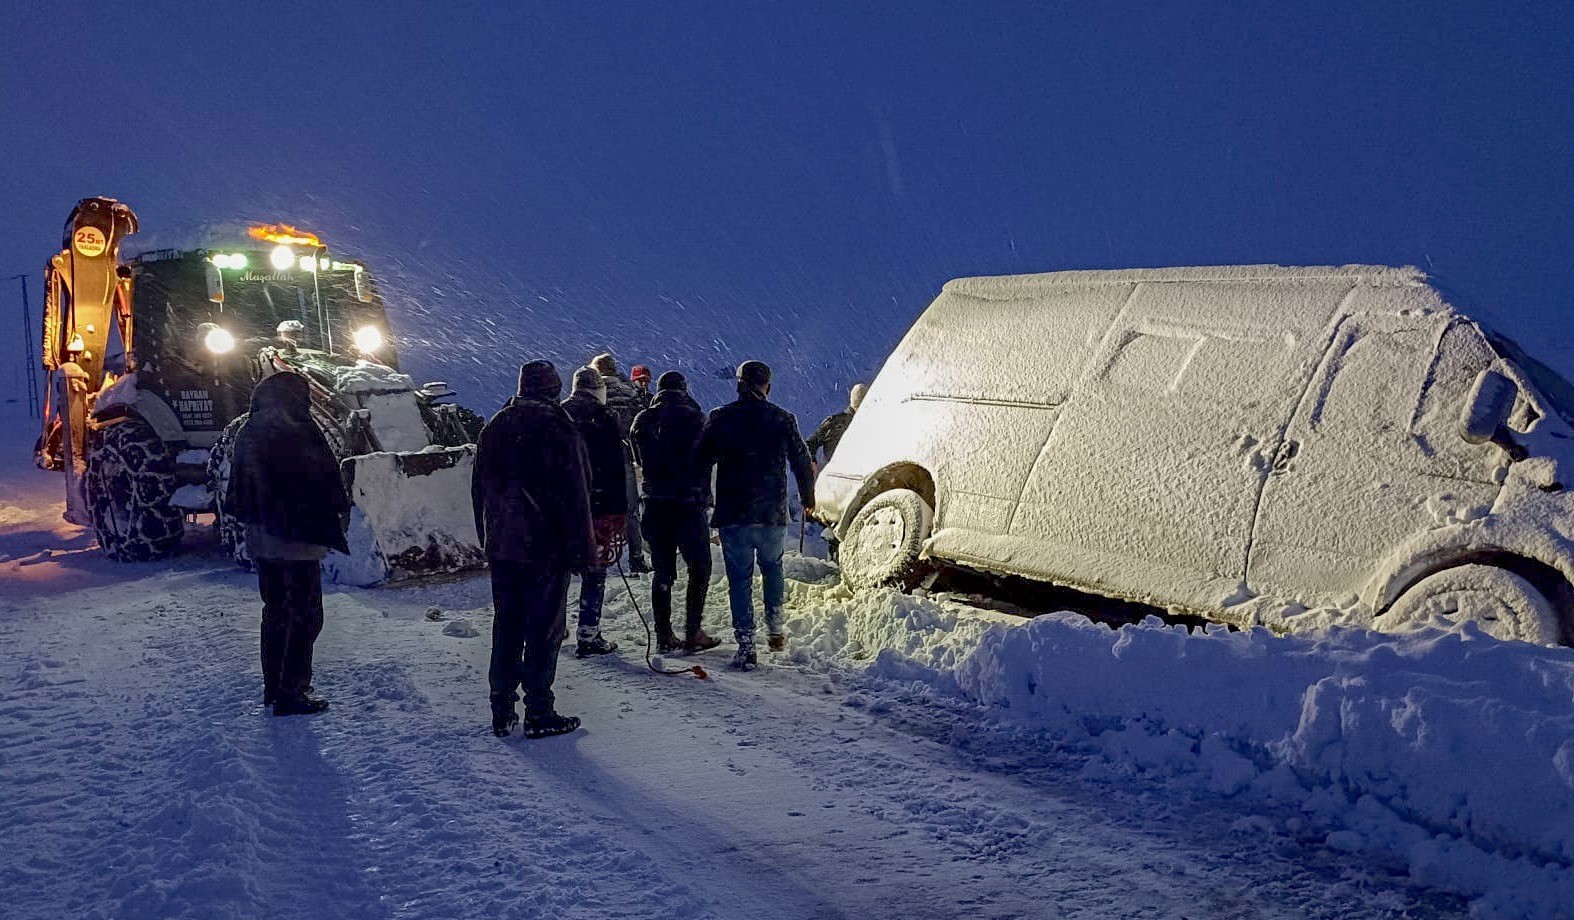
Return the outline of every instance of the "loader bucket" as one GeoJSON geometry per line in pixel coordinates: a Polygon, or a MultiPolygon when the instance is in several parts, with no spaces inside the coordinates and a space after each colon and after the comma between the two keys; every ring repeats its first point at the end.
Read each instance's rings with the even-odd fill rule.
{"type": "Polygon", "coordinates": [[[352,504],[351,523],[348,535],[349,556],[333,552],[322,564],[332,581],[345,584],[367,586],[425,575],[484,567],[485,559],[474,524],[470,489],[475,447],[469,445],[446,448],[431,447],[417,452],[382,452],[353,456],[342,462],[352,504]]]}

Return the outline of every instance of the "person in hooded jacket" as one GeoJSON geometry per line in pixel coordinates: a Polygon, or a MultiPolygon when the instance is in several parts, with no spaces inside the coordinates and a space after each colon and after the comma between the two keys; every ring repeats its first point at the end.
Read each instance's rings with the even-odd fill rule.
{"type": "Polygon", "coordinates": [[[639,516],[636,512],[639,499],[638,482],[629,437],[633,420],[647,405],[649,396],[618,371],[615,359],[611,354],[605,353],[594,357],[589,365],[601,375],[606,388],[605,404],[616,421],[619,433],[624,442],[625,502],[629,513],[625,517],[625,538],[629,553],[631,574],[642,574],[651,572],[646,559],[639,516]]]}
{"type": "Polygon", "coordinates": [[[784,612],[785,584],[782,562],[788,513],[785,469],[790,466],[806,514],[814,505],[814,467],[792,414],[766,400],[771,388],[771,370],[765,363],[750,360],[739,366],[737,373],[738,400],[711,411],[698,450],[703,476],[709,480],[713,466],[716,472],[716,501],[712,524],[719,530],[729,587],[729,599],[738,649],[732,665],[744,671],[757,667],[751,575],[757,562],[761,572],[771,651],[785,650],[784,612]]]}
{"type": "Polygon", "coordinates": [[[649,408],[637,415],[631,429],[631,442],[642,476],[644,532],[653,562],[652,600],[659,652],[670,653],[681,647],[672,627],[672,592],[676,577],[677,556],[681,553],[688,574],[682,649],[693,654],[721,644],[702,630],[703,611],[711,573],[709,533],[706,511],[710,503],[710,482],[696,455],[706,416],[688,392],[687,381],[680,372],[668,371],[658,379],[658,391],[649,408]]]}
{"type": "Polygon", "coordinates": [[[341,477],[338,460],[310,415],[310,385],[303,375],[283,371],[264,378],[253,391],[249,415],[235,436],[226,506],[245,527],[246,545],[256,565],[263,608],[260,639],[265,701],[277,716],[318,713],[327,708],[327,701],[310,695],[314,644],[323,624],[320,562],[331,548],[348,553],[345,537],[350,505],[341,477]]]}
{"type": "Polygon", "coordinates": [[[598,554],[593,535],[590,506],[590,473],[585,444],[572,420],[558,403],[563,381],[549,361],[533,361],[520,368],[518,394],[483,427],[478,440],[472,478],[472,499],[477,531],[488,558],[494,605],[493,640],[489,679],[494,735],[505,736],[520,722],[514,706],[522,690],[526,713],[525,735],[539,737],[572,732],[581,720],[556,713],[553,686],[559,649],[566,635],[567,595],[571,573],[593,568],[598,554]]]}
{"type": "Polygon", "coordinates": [[[866,385],[859,383],[851,388],[848,408],[826,417],[806,441],[811,459],[816,459],[817,455],[823,450],[825,465],[829,463],[840,441],[848,428],[868,389],[866,385]]]}
{"type": "Polygon", "coordinates": [[[608,654],[618,646],[602,636],[600,628],[608,566],[616,563],[626,531],[625,522],[629,509],[624,472],[625,447],[614,416],[606,407],[607,389],[602,374],[589,367],[581,367],[573,374],[571,396],[561,404],[576,426],[586,446],[590,470],[590,511],[595,523],[595,536],[599,551],[597,563],[583,573],[580,590],[576,654],[580,657],[608,654]]]}

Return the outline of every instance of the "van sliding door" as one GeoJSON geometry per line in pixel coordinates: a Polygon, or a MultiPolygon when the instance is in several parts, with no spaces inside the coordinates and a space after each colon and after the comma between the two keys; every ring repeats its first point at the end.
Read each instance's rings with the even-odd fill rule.
{"type": "Polygon", "coordinates": [[[1011,533],[1038,545],[1042,576],[1119,595],[1211,609],[1232,601],[1241,593],[1256,502],[1285,425],[1325,346],[1332,317],[1352,285],[1341,280],[1291,283],[1246,281],[1146,283],[1139,287],[1092,364],[1093,371],[1073,393],[1031,473],[1011,525],[1011,533]]]}
{"type": "Polygon", "coordinates": [[[1470,445],[1457,434],[1457,420],[1474,376],[1492,362],[1492,353],[1473,326],[1444,315],[1355,315],[1346,320],[1290,426],[1288,443],[1295,448],[1282,457],[1265,489],[1250,558],[1249,583],[1253,591],[1348,607],[1385,558],[1425,530],[1463,522],[1486,513],[1500,488],[1493,480],[1499,452],[1492,444],[1470,445]]]}

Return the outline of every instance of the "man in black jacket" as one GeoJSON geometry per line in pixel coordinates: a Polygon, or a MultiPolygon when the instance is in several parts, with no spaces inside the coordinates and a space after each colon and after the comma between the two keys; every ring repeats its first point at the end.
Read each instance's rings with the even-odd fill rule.
{"type": "Polygon", "coordinates": [[[641,574],[651,572],[646,558],[639,516],[636,512],[639,495],[631,444],[629,440],[633,420],[648,404],[649,396],[618,371],[615,359],[609,352],[594,357],[589,366],[600,374],[606,391],[603,403],[616,421],[619,435],[624,445],[625,504],[627,512],[624,518],[624,535],[629,553],[630,573],[641,574]]]}
{"type": "Polygon", "coordinates": [[[262,380],[253,391],[249,415],[236,434],[226,505],[245,526],[247,546],[256,565],[263,604],[261,651],[265,701],[277,716],[320,713],[328,702],[310,695],[313,645],[323,626],[320,562],[331,548],[348,553],[344,535],[350,507],[339,471],[339,462],[310,416],[310,386],[304,375],[277,373],[262,380]]]}
{"type": "Polygon", "coordinates": [[[706,416],[689,394],[685,377],[677,371],[667,371],[658,379],[658,391],[649,408],[637,415],[631,430],[631,443],[643,477],[643,531],[650,548],[654,570],[652,597],[658,648],[664,654],[680,647],[672,628],[672,592],[676,577],[676,558],[680,552],[687,568],[684,651],[695,652],[715,647],[720,643],[702,630],[703,611],[711,572],[709,528],[704,512],[710,503],[710,479],[699,463],[696,453],[706,416]]]}
{"type": "Polygon", "coordinates": [[[825,418],[820,425],[805,442],[812,460],[823,450],[824,462],[828,464],[841,440],[852,421],[867,391],[867,386],[860,383],[851,388],[848,407],[825,418]]]}
{"type": "Polygon", "coordinates": [[[768,402],[771,373],[767,364],[746,360],[737,370],[738,400],[711,411],[699,447],[700,464],[706,479],[716,467],[716,503],[712,523],[720,531],[734,629],[739,646],[733,665],[741,670],[751,670],[758,664],[754,642],[755,619],[752,601],[752,577],[756,560],[761,571],[770,648],[775,652],[785,649],[784,612],[785,582],[781,563],[788,515],[785,466],[791,467],[805,513],[815,505],[813,465],[792,414],[768,402]]]}
{"type": "Polygon", "coordinates": [[[625,533],[628,504],[624,469],[625,447],[614,416],[606,407],[607,389],[601,374],[591,367],[581,367],[573,376],[571,395],[562,405],[580,433],[586,447],[590,470],[590,512],[594,521],[598,555],[597,563],[583,573],[580,590],[576,654],[580,657],[608,654],[618,646],[602,637],[600,627],[608,566],[616,562],[625,533]]]}
{"type": "Polygon", "coordinates": [[[566,634],[567,591],[571,572],[589,569],[596,555],[590,514],[589,471],[585,446],[573,422],[558,404],[563,382],[554,367],[547,361],[533,361],[520,368],[518,394],[485,425],[478,439],[472,482],[472,497],[477,530],[489,560],[494,605],[493,644],[489,676],[494,735],[506,736],[519,721],[515,711],[516,689],[522,689],[526,713],[525,735],[535,738],[575,731],[581,720],[557,714],[552,688],[559,649],[566,634]]]}

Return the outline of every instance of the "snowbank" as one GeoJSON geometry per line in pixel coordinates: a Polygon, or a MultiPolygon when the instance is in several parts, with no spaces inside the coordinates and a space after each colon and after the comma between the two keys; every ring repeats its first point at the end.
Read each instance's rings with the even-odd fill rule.
{"type": "Polygon", "coordinates": [[[338,392],[353,393],[409,392],[417,389],[413,378],[381,364],[361,359],[351,366],[334,366],[338,392]]]}
{"type": "Polygon", "coordinates": [[[1096,755],[1088,773],[1187,786],[1302,812],[1289,831],[1321,834],[1328,846],[1398,859],[1416,881],[1473,896],[1476,913],[1489,917],[1574,916],[1574,899],[1574,653],[1489,639],[1472,626],[1398,636],[1339,630],[1320,637],[1279,638],[1265,630],[1188,632],[1153,620],[1114,631],[1070,613],[1024,621],[885,591],[851,598],[841,588],[794,587],[794,652],[826,664],[866,666],[875,678],[924,684],[992,708],[1010,721],[1042,730],[1096,755]]]}

